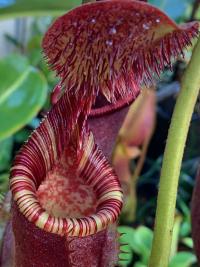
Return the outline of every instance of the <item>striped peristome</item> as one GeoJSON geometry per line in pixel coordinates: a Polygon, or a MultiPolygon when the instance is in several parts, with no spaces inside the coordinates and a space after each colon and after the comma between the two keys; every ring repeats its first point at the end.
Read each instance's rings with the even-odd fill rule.
{"type": "MultiPolygon", "coordinates": [[[[54,165],[59,159],[64,149],[69,144],[71,135],[75,137],[68,129],[71,129],[70,122],[70,115],[66,116],[70,104],[66,93],[49,113],[37,130],[33,133],[28,141],[17,156],[11,171],[10,187],[13,194],[13,197],[17,204],[21,213],[30,221],[39,227],[49,232],[69,236],[87,236],[98,232],[106,228],[110,224],[117,220],[119,214],[122,206],[122,191],[117,177],[100,150],[95,144],[92,132],[85,128],[82,147],[77,156],[77,169],[73,170],[82,178],[84,183],[92,187],[95,193],[97,200],[97,204],[96,213],[86,217],[78,218],[65,218],[52,216],[45,211],[38,200],[36,194],[37,189],[42,182],[48,172],[52,169],[54,165]]],[[[77,128],[73,131],[77,134],[77,128]]]]}

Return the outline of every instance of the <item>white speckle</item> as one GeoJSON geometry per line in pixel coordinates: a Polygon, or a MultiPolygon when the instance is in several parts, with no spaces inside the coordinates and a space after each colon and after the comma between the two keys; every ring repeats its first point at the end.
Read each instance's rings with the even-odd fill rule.
{"type": "Polygon", "coordinates": [[[116,25],[121,25],[123,23],[124,19],[122,18],[121,18],[116,21],[116,25]]]}
{"type": "Polygon", "coordinates": [[[93,18],[91,21],[92,24],[96,23],[96,19],[93,18]]]}
{"type": "Polygon", "coordinates": [[[72,23],[75,28],[77,26],[77,22],[74,22],[72,23]]]}
{"type": "Polygon", "coordinates": [[[112,46],[113,45],[113,41],[111,40],[107,40],[106,43],[108,46],[112,46]]]}
{"type": "Polygon", "coordinates": [[[69,47],[73,47],[73,43],[71,41],[69,44],[69,47]]]}
{"type": "Polygon", "coordinates": [[[150,28],[149,25],[145,24],[143,24],[143,29],[148,30],[150,28]]]}
{"type": "Polygon", "coordinates": [[[117,32],[117,31],[115,27],[113,27],[109,30],[109,34],[116,34],[117,32]]]}
{"type": "Polygon", "coordinates": [[[141,15],[138,13],[134,14],[138,17],[141,15]]]}
{"type": "Polygon", "coordinates": [[[156,22],[159,23],[160,21],[159,17],[158,19],[157,17],[156,22]]]}

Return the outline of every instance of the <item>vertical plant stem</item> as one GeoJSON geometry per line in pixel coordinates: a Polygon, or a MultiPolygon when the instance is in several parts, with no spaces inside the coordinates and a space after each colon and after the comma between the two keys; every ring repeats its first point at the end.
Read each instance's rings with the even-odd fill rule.
{"type": "Polygon", "coordinates": [[[175,211],[177,192],[178,183],[183,155],[187,136],[192,115],[199,92],[200,84],[200,39],[199,39],[194,49],[191,60],[183,77],[180,94],[179,94],[172,118],[165,150],[161,174],[158,197],[153,244],[150,258],[149,267],[167,267],[169,259],[175,211]]]}

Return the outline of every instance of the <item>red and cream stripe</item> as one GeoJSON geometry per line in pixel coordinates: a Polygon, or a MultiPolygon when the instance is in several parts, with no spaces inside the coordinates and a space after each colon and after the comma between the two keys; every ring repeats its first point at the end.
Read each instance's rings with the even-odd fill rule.
{"type": "Polygon", "coordinates": [[[78,218],[65,218],[53,216],[43,209],[37,198],[36,191],[48,173],[61,156],[64,150],[69,144],[73,132],[77,132],[78,127],[74,128],[76,118],[78,117],[78,112],[75,108],[76,105],[70,101],[68,95],[65,93],[43,121],[37,130],[33,133],[28,141],[17,156],[11,171],[10,187],[13,195],[13,198],[16,202],[21,213],[31,222],[45,231],[61,235],[72,236],[86,236],[94,234],[106,228],[118,218],[122,205],[122,191],[117,177],[105,158],[94,142],[93,135],[85,126],[82,135],[76,135],[82,138],[82,148],[77,155],[78,159],[76,173],[82,178],[83,182],[92,187],[97,199],[97,204],[96,213],[86,217],[78,218]]]}

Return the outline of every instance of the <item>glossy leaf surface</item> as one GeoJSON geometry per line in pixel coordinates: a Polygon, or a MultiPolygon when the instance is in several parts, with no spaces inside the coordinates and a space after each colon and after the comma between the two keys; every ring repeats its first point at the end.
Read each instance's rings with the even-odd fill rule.
{"type": "Polygon", "coordinates": [[[133,256],[130,244],[131,244],[132,241],[133,243],[135,230],[133,228],[126,226],[120,226],[118,227],[118,231],[120,234],[119,243],[120,241],[120,249],[122,252],[119,256],[120,261],[119,262],[120,266],[128,266],[129,264],[132,260],[133,256]]]}
{"type": "Polygon", "coordinates": [[[131,245],[134,251],[140,255],[141,255],[142,262],[147,264],[150,253],[151,245],[153,238],[153,232],[149,228],[142,226],[140,226],[135,233],[134,238],[134,242],[131,243],[131,245]]]}
{"type": "Polygon", "coordinates": [[[25,58],[20,56],[15,55],[2,59],[0,62],[0,116],[1,120],[0,131],[0,140],[5,138],[9,136],[18,130],[22,127],[27,123],[36,115],[43,105],[46,98],[47,90],[47,84],[44,78],[38,70],[30,66],[25,58]]]}
{"type": "Polygon", "coordinates": [[[2,141],[0,141],[0,172],[2,172],[4,170],[8,170],[10,166],[11,154],[11,153],[13,146],[13,139],[11,138],[7,138],[9,139],[6,139],[2,141]]]}
{"type": "MultiPolygon", "coordinates": [[[[8,184],[7,182],[9,178],[9,174],[7,173],[2,173],[4,174],[0,174],[0,196],[2,193],[2,197],[9,189],[8,184]]],[[[1,203],[1,198],[0,201],[1,203]]]]}
{"type": "Polygon", "coordinates": [[[176,254],[172,259],[169,265],[169,267],[189,267],[196,262],[196,258],[195,255],[190,252],[180,252],[176,254]]]}

